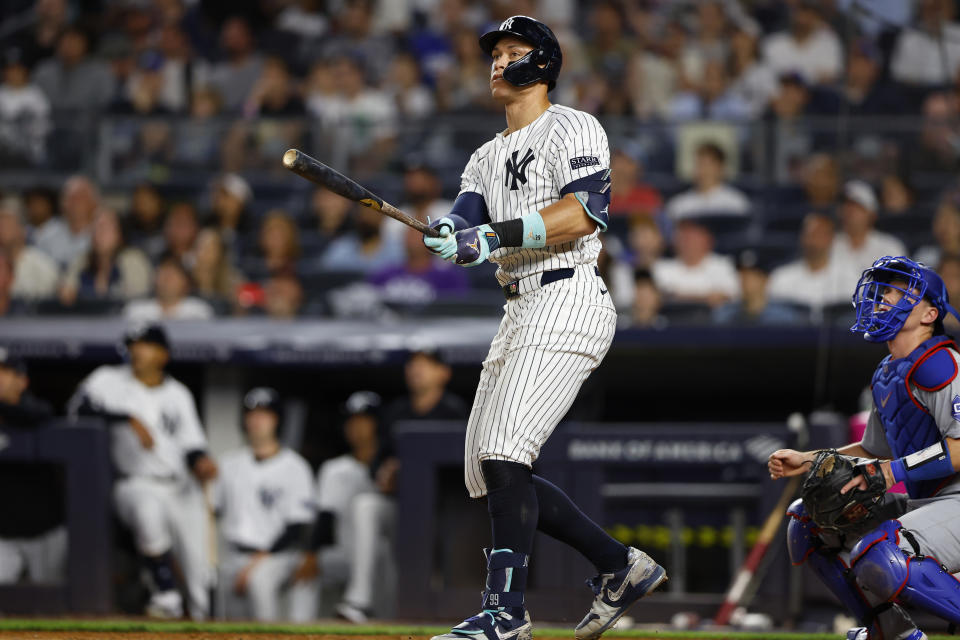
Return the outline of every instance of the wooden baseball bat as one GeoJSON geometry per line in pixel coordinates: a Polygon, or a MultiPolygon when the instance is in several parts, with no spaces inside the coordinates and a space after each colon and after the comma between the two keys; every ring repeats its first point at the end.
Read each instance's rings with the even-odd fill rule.
{"type": "Polygon", "coordinates": [[[297,149],[289,149],[283,154],[282,163],[285,168],[308,180],[324,187],[346,198],[369,208],[376,210],[405,224],[430,237],[439,237],[439,233],[428,225],[403,212],[349,178],[323,163],[297,149]]]}
{"type": "Polygon", "coordinates": [[[741,601],[753,577],[756,570],[767,551],[771,542],[779,529],[787,508],[796,491],[802,476],[795,476],[788,481],[776,505],[767,518],[752,549],[742,565],[729,588],[724,601],[714,618],[714,624],[722,626],[727,624],[733,611],[741,601]]]}

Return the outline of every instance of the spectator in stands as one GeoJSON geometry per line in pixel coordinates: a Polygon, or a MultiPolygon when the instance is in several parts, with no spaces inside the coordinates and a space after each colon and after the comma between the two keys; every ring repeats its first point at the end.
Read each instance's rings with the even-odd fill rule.
{"type": "Polygon", "coordinates": [[[178,123],[174,144],[173,157],[180,164],[190,167],[206,167],[216,163],[225,127],[218,122],[217,117],[221,112],[222,102],[219,95],[212,88],[200,87],[193,91],[190,100],[190,118],[178,123]]]}
{"type": "Polygon", "coordinates": [[[14,267],[13,262],[8,252],[0,246],[0,317],[24,314],[30,309],[23,302],[13,297],[14,267]]]}
{"type": "Polygon", "coordinates": [[[196,286],[195,291],[197,295],[208,300],[226,302],[233,302],[238,288],[244,280],[244,276],[234,268],[230,257],[219,233],[215,229],[206,228],[199,232],[196,239],[193,264],[191,272],[196,286]]]}
{"type": "Polygon", "coordinates": [[[334,34],[321,41],[322,57],[334,57],[340,55],[347,55],[361,63],[361,71],[374,85],[381,85],[388,67],[382,62],[392,59],[395,53],[393,39],[388,35],[377,32],[374,23],[374,4],[373,0],[348,0],[340,5],[340,9],[335,16],[336,28],[334,34]]]}
{"type": "MultiPolygon", "coordinates": [[[[357,391],[348,398],[344,406],[346,418],[343,424],[343,434],[349,449],[345,454],[327,460],[319,466],[317,482],[317,520],[314,527],[313,545],[318,551],[321,580],[325,588],[343,590],[350,579],[359,525],[355,520],[357,500],[360,495],[376,494],[377,490],[370,469],[379,449],[379,411],[381,402],[378,394],[368,391],[357,391]]],[[[386,569],[393,570],[393,557],[389,544],[374,548],[373,560],[379,565],[382,560],[386,569]]]]}
{"type": "Polygon", "coordinates": [[[31,64],[54,55],[57,43],[62,32],[70,24],[71,14],[67,0],[40,0],[32,4],[30,19],[23,22],[19,25],[11,24],[15,29],[18,25],[20,30],[12,35],[11,40],[15,46],[22,48],[27,59],[31,64]]]}
{"type": "Polygon", "coordinates": [[[585,43],[585,52],[591,68],[597,70],[605,68],[625,69],[633,50],[633,45],[626,36],[624,29],[626,22],[624,13],[619,3],[610,1],[602,1],[594,4],[589,10],[587,19],[589,23],[591,36],[585,43]]]}
{"type": "Polygon", "coordinates": [[[43,252],[27,244],[26,240],[27,234],[19,204],[14,201],[0,202],[0,246],[8,255],[13,265],[14,278],[11,292],[13,297],[28,300],[48,299],[54,295],[59,277],[59,270],[57,264],[43,252]]]}
{"type": "Polygon", "coordinates": [[[960,26],[954,20],[955,8],[954,3],[948,0],[920,0],[917,4],[917,16],[915,26],[907,26],[900,31],[890,61],[891,78],[907,85],[929,86],[946,84],[954,79],[960,66],[960,26]]]}
{"type": "Polygon", "coordinates": [[[103,208],[99,210],[94,219],[90,250],[67,269],[60,291],[60,301],[67,306],[72,306],[76,301],[101,300],[109,301],[118,300],[128,301],[148,294],[152,277],[151,265],[144,253],[137,248],[126,246],[118,218],[112,210],[103,208]]]}
{"type": "Polygon", "coordinates": [[[400,466],[393,437],[393,427],[401,422],[424,420],[464,421],[468,414],[468,407],[462,399],[446,390],[453,372],[435,345],[422,345],[413,352],[405,364],[404,373],[408,394],[391,402],[383,411],[378,452],[370,467],[377,490],[358,495],[354,500],[354,543],[350,565],[350,577],[342,602],[335,607],[338,615],[352,622],[362,623],[375,613],[375,597],[380,567],[376,559],[382,548],[391,549],[396,523],[396,504],[394,498],[400,466]]]}
{"type": "Polygon", "coordinates": [[[728,59],[730,46],[729,26],[725,9],[724,3],[718,0],[707,0],[696,4],[696,27],[694,31],[694,36],[687,44],[685,48],[685,57],[692,60],[694,65],[702,71],[699,77],[694,78],[695,83],[699,84],[709,79],[709,72],[707,68],[711,63],[723,63],[728,59]]]}
{"type": "Polygon", "coordinates": [[[387,83],[386,89],[395,102],[398,115],[401,119],[421,120],[430,116],[436,109],[435,99],[431,91],[423,84],[417,59],[407,52],[399,52],[391,62],[391,69],[386,79],[387,83]]]}
{"type": "Polygon", "coordinates": [[[918,173],[951,172],[955,171],[958,165],[960,138],[956,125],[956,119],[960,112],[960,108],[956,99],[943,93],[931,93],[923,102],[923,120],[920,134],[919,145],[912,145],[906,153],[907,163],[911,170],[918,173]]]}
{"type": "Polygon", "coordinates": [[[309,529],[315,518],[314,480],[309,464],[296,452],[283,446],[279,436],[282,425],[282,405],[280,395],[272,388],[256,387],[247,392],[243,400],[242,427],[247,446],[222,455],[217,492],[221,532],[227,543],[221,567],[222,574],[219,586],[222,592],[226,617],[230,619],[306,622],[315,618],[317,599],[317,558],[309,547],[309,529]]]}
{"type": "Polygon", "coordinates": [[[128,79],[123,93],[114,104],[111,111],[121,114],[128,114],[140,116],[159,116],[170,115],[170,110],[163,104],[163,94],[164,84],[162,55],[152,49],[139,54],[137,62],[137,69],[128,79]]]}
{"type": "Polygon", "coordinates": [[[693,218],[681,218],[675,227],[673,239],[675,258],[661,258],[654,263],[652,269],[655,284],[667,300],[673,302],[698,303],[715,307],[739,297],[740,293],[736,271],[731,260],[713,252],[714,238],[710,230],[700,221],[693,218]]]}
{"type": "Polygon", "coordinates": [[[750,202],[741,191],[725,183],[726,165],[726,152],[717,144],[710,142],[704,142],[697,149],[695,159],[693,188],[670,199],[666,206],[667,215],[673,221],[706,215],[743,216],[749,214],[750,202]]]}
{"type": "Polygon", "coordinates": [[[664,298],[655,283],[652,273],[648,269],[639,268],[634,271],[634,283],[633,300],[629,317],[629,326],[640,328],[662,328],[667,325],[667,320],[661,313],[664,298]]]}
{"type": "Polygon", "coordinates": [[[338,92],[334,99],[321,102],[313,100],[307,102],[313,114],[326,127],[332,128],[337,141],[348,153],[357,170],[368,170],[382,166],[392,149],[396,132],[397,107],[386,93],[368,86],[361,63],[352,57],[341,56],[334,61],[332,71],[336,79],[338,92]],[[315,111],[319,106],[323,111],[315,111]]]}
{"type": "Polygon", "coordinates": [[[894,216],[909,215],[913,210],[915,203],[914,191],[908,182],[900,175],[893,173],[888,173],[881,178],[881,216],[894,216]]]}
{"type": "Polygon", "coordinates": [[[451,36],[454,60],[437,71],[437,97],[439,109],[443,111],[465,112],[490,111],[493,105],[489,88],[489,64],[478,50],[475,30],[470,28],[461,28],[454,31],[451,36]]]}
{"type": "Polygon", "coordinates": [[[757,325],[773,325],[792,324],[803,319],[804,315],[779,302],[768,300],[768,283],[770,272],[768,265],[755,249],[747,249],[737,253],[737,270],[742,296],[740,300],[723,305],[713,310],[713,321],[718,324],[757,325]]]}
{"type": "Polygon", "coordinates": [[[159,28],[159,40],[158,45],[159,51],[162,55],[162,86],[160,94],[160,104],[170,112],[179,113],[186,111],[189,106],[192,76],[195,72],[196,63],[192,58],[192,53],[189,38],[181,26],[175,23],[169,23],[159,28]]]}
{"type": "Polygon", "coordinates": [[[206,84],[218,93],[226,110],[239,113],[261,74],[263,63],[261,55],[255,51],[253,36],[249,25],[244,17],[234,16],[227,19],[221,30],[220,41],[222,60],[211,67],[206,84]]]}
{"type": "Polygon", "coordinates": [[[89,37],[79,26],[69,26],[62,31],[58,40],[55,57],[46,60],[38,64],[33,75],[34,82],[45,94],[54,110],[95,111],[104,109],[114,97],[114,79],[106,64],[89,56],[89,37]]]}
{"type": "Polygon", "coordinates": [[[131,301],[124,307],[123,315],[130,322],[143,322],[164,320],[204,320],[212,318],[214,314],[213,310],[207,302],[192,296],[192,282],[189,274],[181,261],[173,255],[164,255],[155,269],[153,298],[131,301]]]}
{"type": "Polygon", "coordinates": [[[831,260],[847,264],[852,271],[861,272],[868,268],[880,257],[906,255],[906,249],[901,241],[890,235],[873,229],[877,217],[878,203],[873,190],[865,181],[853,180],[845,184],[840,210],[841,231],[834,240],[831,260]]]}
{"type": "Polygon", "coordinates": [[[265,299],[264,308],[267,316],[277,319],[292,319],[299,315],[303,302],[304,295],[303,288],[299,280],[293,272],[280,272],[271,276],[264,286],[265,299]]]}
{"type": "Polygon", "coordinates": [[[819,309],[827,305],[849,302],[851,292],[855,286],[860,273],[831,257],[835,236],[835,222],[829,215],[815,211],[808,214],[804,219],[800,236],[801,258],[772,270],[767,287],[767,297],[774,301],[802,305],[814,309],[819,309]]]}
{"type": "Polygon", "coordinates": [[[828,84],[838,79],[843,65],[843,51],[841,43],[835,32],[821,19],[818,0],[799,0],[791,5],[789,30],[775,33],[766,37],[763,43],[764,61],[778,74],[793,71],[799,71],[808,82],[814,84],[828,84]]]}
{"type": "Polygon", "coordinates": [[[628,238],[630,261],[633,267],[651,270],[654,263],[663,256],[665,245],[664,237],[658,225],[652,218],[645,216],[635,216],[630,219],[628,238]]]}
{"type": "Polygon", "coordinates": [[[214,186],[212,197],[212,209],[203,226],[211,226],[219,230],[226,244],[231,248],[235,247],[239,235],[248,231],[250,226],[250,219],[248,208],[253,196],[251,188],[245,179],[234,173],[227,173],[220,177],[214,186]]]}
{"type": "Polygon", "coordinates": [[[296,224],[289,214],[280,209],[274,209],[267,213],[263,220],[259,233],[259,256],[252,256],[246,261],[247,265],[244,270],[254,280],[262,279],[276,273],[296,271],[301,252],[298,230],[296,224]]]}
{"type": "Polygon", "coordinates": [[[163,224],[164,253],[174,256],[185,264],[193,260],[193,254],[199,229],[196,208],[189,202],[182,201],[172,204],[163,224]]]}
{"type": "Polygon", "coordinates": [[[915,258],[927,265],[937,265],[944,256],[955,255],[960,255],[960,203],[955,196],[942,199],[932,222],[932,234],[935,244],[922,247],[916,251],[915,258]]]}
{"type": "Polygon", "coordinates": [[[769,102],[778,91],[778,82],[776,73],[759,59],[759,50],[756,32],[748,28],[740,27],[730,36],[730,57],[732,81],[730,87],[730,92],[737,95],[748,107],[749,114],[754,118],[763,114],[769,102]]]}
{"type": "MultiPolygon", "coordinates": [[[[0,522],[0,585],[10,585],[19,582],[22,576],[27,575],[27,582],[46,585],[62,584],[66,576],[66,565],[68,546],[68,535],[65,525],[64,493],[66,486],[63,470],[44,465],[26,465],[20,464],[0,466],[0,483],[9,488],[16,486],[17,491],[7,490],[0,497],[0,506],[5,516],[0,522]]],[[[42,425],[54,415],[51,405],[28,391],[29,379],[25,362],[5,348],[0,348],[0,426],[17,429],[31,429],[42,425]]]]}
{"type": "Polygon", "coordinates": [[[710,60],[704,64],[702,81],[693,88],[675,93],[668,106],[667,116],[672,121],[678,122],[704,120],[713,120],[737,122],[749,120],[751,113],[751,107],[738,92],[731,90],[726,63],[719,60],[710,60]]]}
{"type": "Polygon", "coordinates": [[[27,221],[29,225],[28,232],[28,239],[30,244],[37,247],[49,255],[48,247],[57,246],[64,243],[69,236],[67,228],[63,220],[57,215],[57,195],[54,190],[39,186],[28,189],[24,194],[24,203],[27,221]]]}
{"type": "Polygon", "coordinates": [[[129,245],[139,248],[152,260],[156,260],[164,250],[165,244],[163,233],[165,206],[164,200],[155,186],[147,182],[142,182],[135,187],[132,194],[130,209],[123,221],[123,234],[129,245]]]}
{"type": "Polygon", "coordinates": [[[882,54],[873,42],[863,37],[852,42],[847,51],[847,65],[844,84],[842,90],[842,96],[849,110],[850,116],[871,116],[901,113],[906,110],[897,90],[888,83],[879,82],[883,65],[882,54]]]}
{"type": "Polygon", "coordinates": [[[395,265],[401,264],[404,259],[403,244],[383,235],[382,230],[384,216],[377,211],[364,207],[358,207],[354,219],[354,230],[332,241],[324,253],[320,256],[319,265],[322,269],[330,271],[348,271],[367,274],[395,265]]]}
{"type": "Polygon", "coordinates": [[[663,203],[660,193],[652,186],[642,181],[643,167],[636,159],[623,150],[615,150],[611,158],[611,199],[609,207],[610,216],[625,215],[625,216],[644,215],[651,216],[658,212],[663,203]]]}
{"type": "MultiPolygon", "coordinates": [[[[949,297],[953,299],[960,299],[960,254],[945,254],[941,257],[936,270],[943,280],[949,297]]],[[[960,322],[950,314],[943,320],[948,331],[954,334],[960,330],[960,322]]]]}
{"type": "Polygon", "coordinates": [[[46,158],[45,141],[51,126],[50,112],[51,108],[47,97],[38,87],[30,83],[29,69],[25,60],[23,51],[18,48],[11,48],[3,53],[3,80],[0,86],[0,163],[7,165],[39,163],[46,158]]]}
{"type": "Polygon", "coordinates": [[[406,259],[404,263],[390,266],[374,272],[368,276],[368,281],[379,289],[383,300],[390,303],[405,305],[421,305],[428,304],[439,298],[463,295],[469,290],[469,282],[463,269],[450,269],[450,263],[439,260],[424,247],[421,233],[405,225],[404,244],[406,259]]]}
{"type": "Polygon", "coordinates": [[[259,78],[253,86],[243,105],[243,114],[249,117],[294,117],[303,115],[305,111],[304,103],[297,94],[286,62],[280,57],[273,56],[264,60],[259,78]]]}
{"type": "Polygon", "coordinates": [[[352,225],[352,220],[349,214],[356,206],[349,200],[323,187],[317,187],[312,193],[309,206],[310,222],[310,234],[314,236],[318,255],[322,254],[330,242],[346,233],[352,225]]]}
{"type": "Polygon", "coordinates": [[[802,175],[803,187],[806,198],[805,206],[811,210],[826,213],[832,213],[837,204],[840,193],[840,178],[836,160],[832,155],[824,153],[809,155],[804,165],[802,175]]]}
{"type": "Polygon", "coordinates": [[[100,204],[99,189],[85,176],[72,176],[65,182],[61,192],[60,206],[64,223],[63,232],[59,232],[58,227],[48,227],[53,220],[44,224],[42,230],[35,231],[34,240],[37,247],[49,255],[60,265],[65,267],[89,249],[90,228],[94,215],[100,204]]]}
{"type": "MultiPolygon", "coordinates": [[[[404,189],[401,209],[425,223],[429,220],[436,220],[448,214],[454,203],[442,197],[442,184],[436,170],[427,164],[412,160],[405,168],[403,178],[404,189]]],[[[403,243],[405,234],[409,227],[398,221],[389,218],[384,220],[383,233],[385,238],[389,238],[391,242],[403,243]]]]}

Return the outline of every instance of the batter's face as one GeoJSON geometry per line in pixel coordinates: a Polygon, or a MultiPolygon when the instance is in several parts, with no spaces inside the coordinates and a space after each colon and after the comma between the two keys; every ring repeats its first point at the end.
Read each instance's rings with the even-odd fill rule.
{"type": "Polygon", "coordinates": [[[518,60],[528,53],[533,50],[533,46],[525,40],[511,36],[504,36],[498,40],[491,52],[492,59],[490,81],[491,93],[494,100],[505,104],[513,101],[521,96],[536,90],[542,86],[545,90],[547,86],[542,83],[537,83],[524,87],[516,87],[503,79],[503,71],[509,64],[518,60]]]}

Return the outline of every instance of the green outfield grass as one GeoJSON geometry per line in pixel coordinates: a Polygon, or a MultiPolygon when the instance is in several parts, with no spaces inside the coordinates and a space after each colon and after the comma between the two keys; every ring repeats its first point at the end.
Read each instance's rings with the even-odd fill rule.
{"type": "MultiPolygon", "coordinates": [[[[0,631],[79,631],[104,632],[191,633],[235,633],[291,635],[312,634],[358,636],[429,636],[448,631],[450,627],[405,625],[367,625],[363,626],[334,624],[296,625],[212,622],[171,622],[124,620],[28,619],[11,618],[7,619],[0,618],[0,631]]],[[[800,634],[784,632],[761,632],[757,633],[737,632],[695,631],[685,632],[642,629],[607,632],[603,638],[624,638],[653,637],[677,640],[706,640],[711,639],[734,640],[837,640],[841,637],[836,634],[800,634]]],[[[572,628],[544,628],[536,627],[535,637],[572,637],[572,628]]],[[[955,637],[933,635],[930,640],[950,640],[955,637]]]]}

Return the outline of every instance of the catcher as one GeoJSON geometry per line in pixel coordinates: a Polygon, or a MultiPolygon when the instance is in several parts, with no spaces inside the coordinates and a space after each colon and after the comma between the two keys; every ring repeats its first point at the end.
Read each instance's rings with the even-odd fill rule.
{"type": "Polygon", "coordinates": [[[777,450],[769,457],[768,468],[773,479],[807,473],[799,499],[790,506],[787,539],[789,554],[794,565],[806,562],[864,626],[849,630],[847,640],[918,639],[927,638],[898,602],[921,609],[960,625],[960,582],[950,574],[960,571],[960,393],[958,346],[944,333],[943,320],[947,313],[960,317],[950,304],[943,281],[931,268],[903,257],[882,257],[863,273],[852,298],[858,318],[851,331],[862,332],[866,341],[887,343],[890,354],[879,365],[870,384],[875,405],[861,441],[834,451],[777,450]],[[886,492],[896,482],[904,482],[909,498],[886,492]]]}

